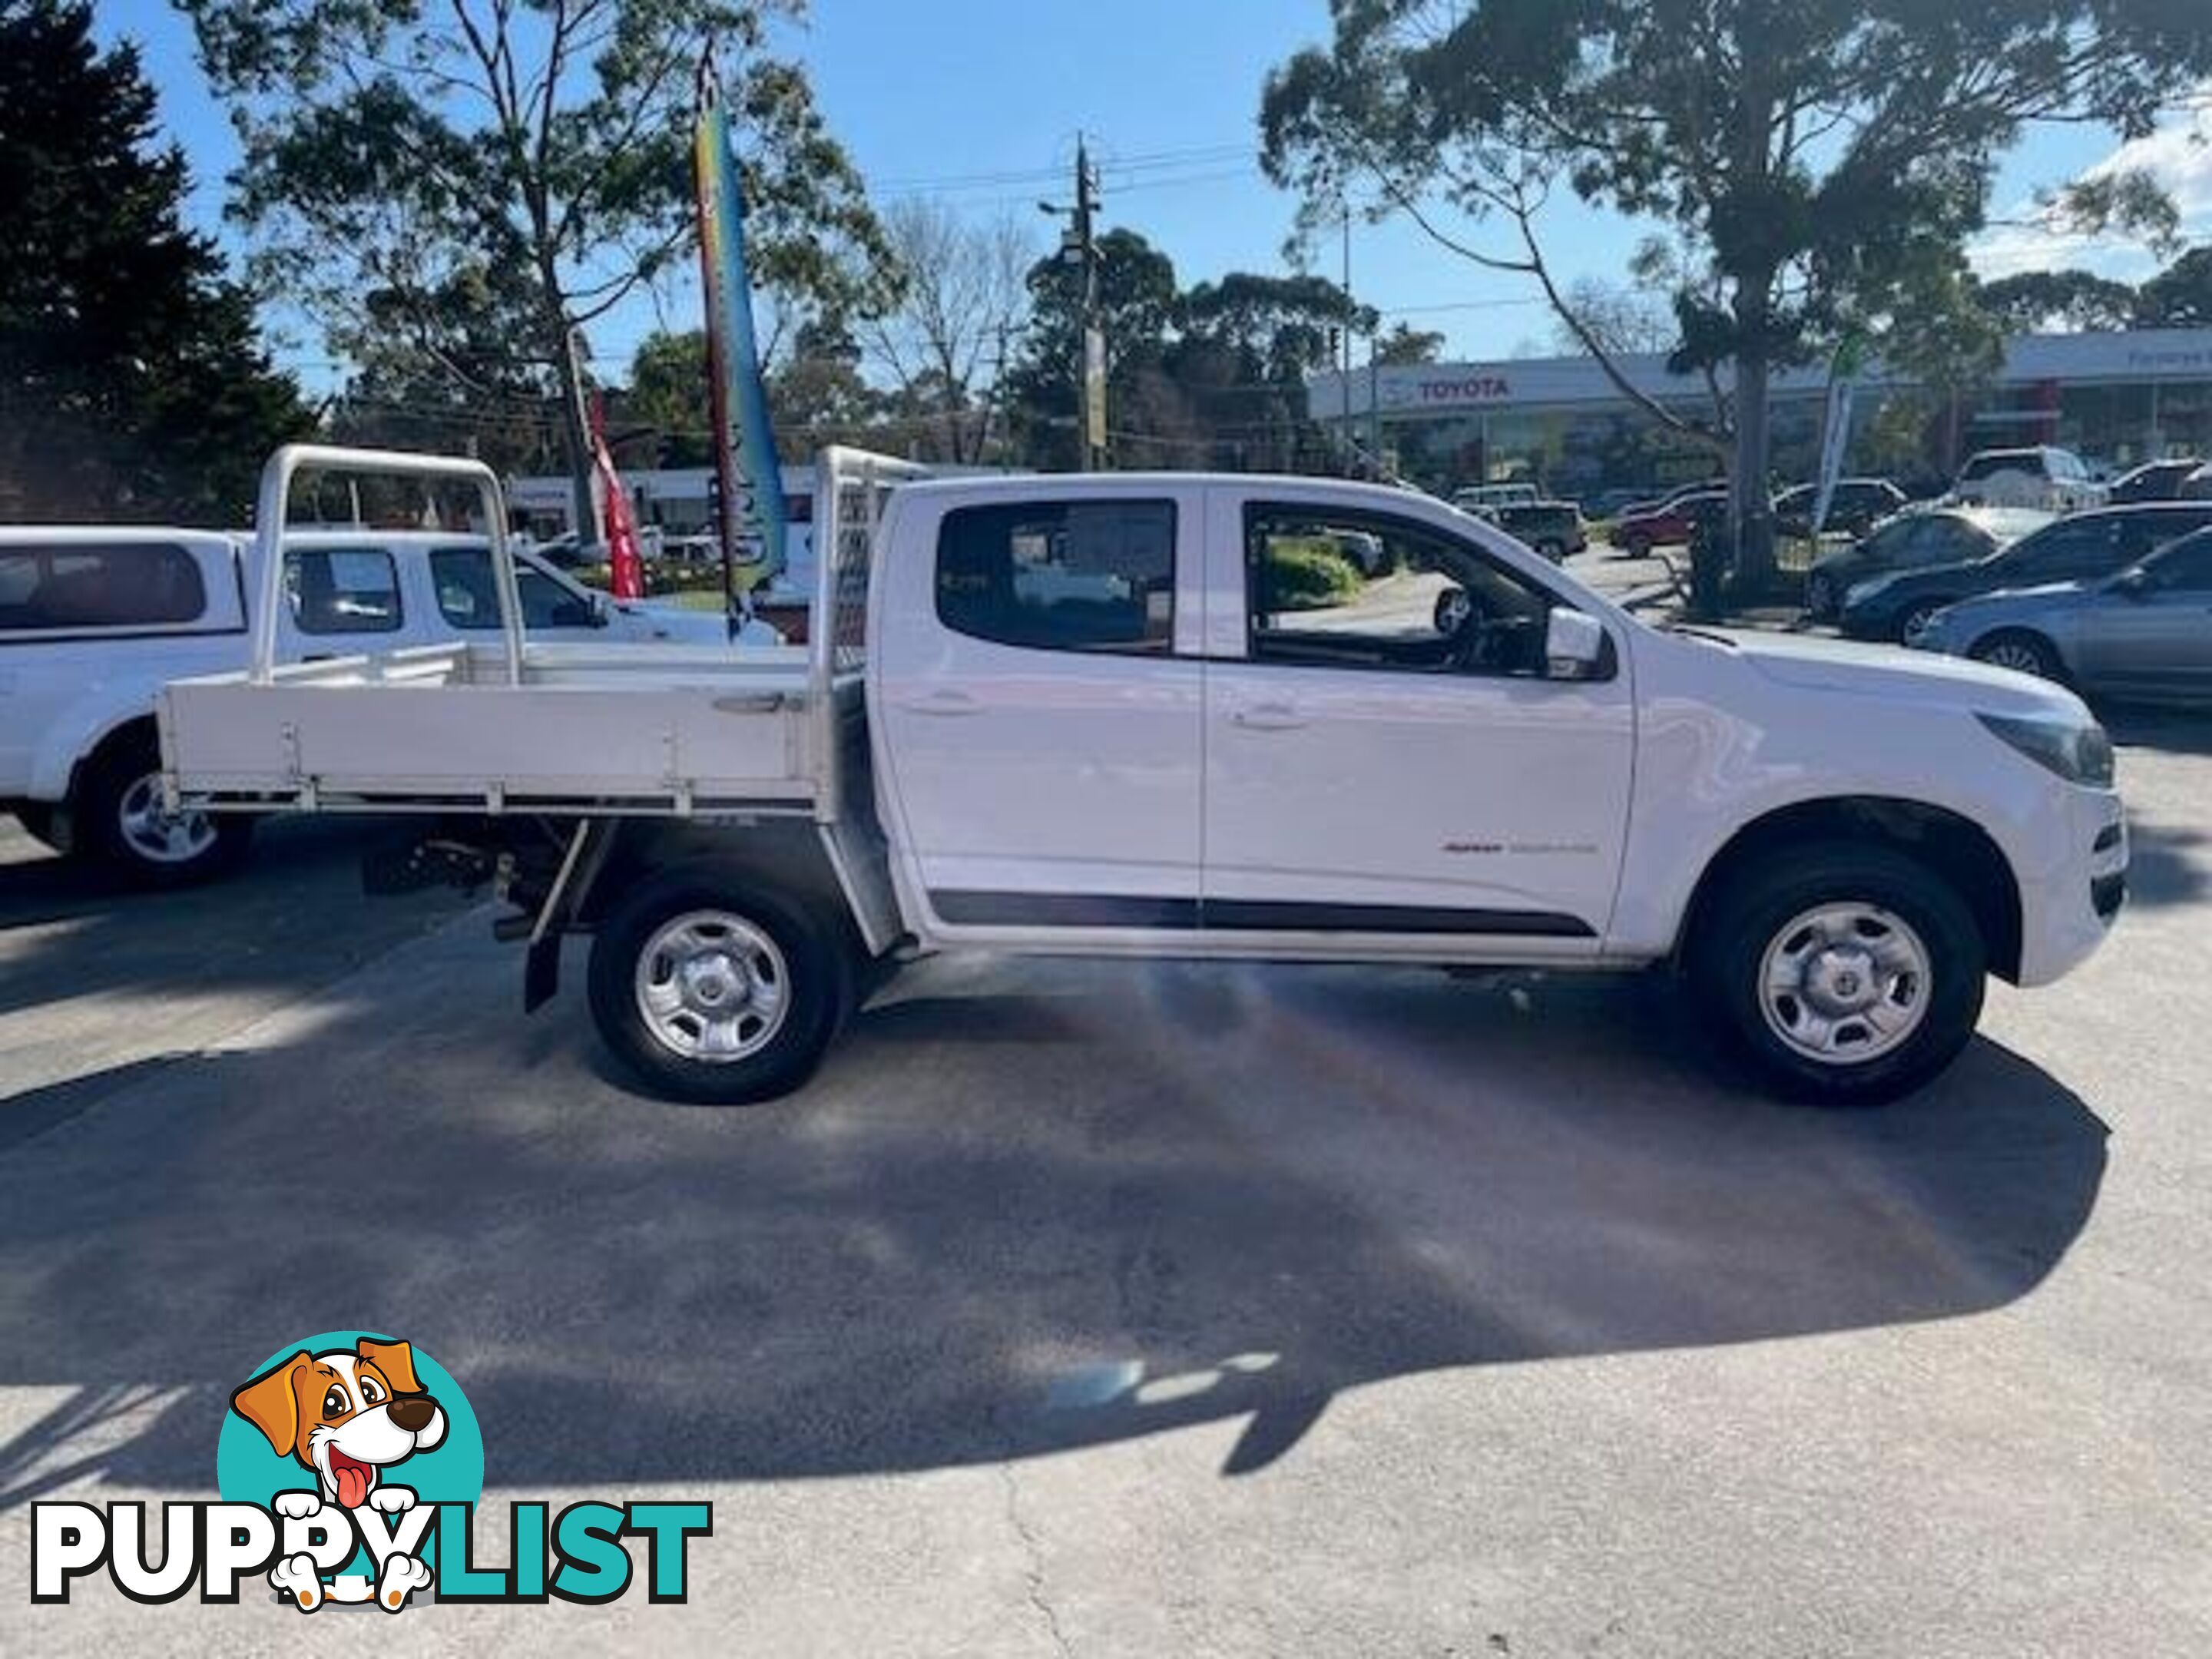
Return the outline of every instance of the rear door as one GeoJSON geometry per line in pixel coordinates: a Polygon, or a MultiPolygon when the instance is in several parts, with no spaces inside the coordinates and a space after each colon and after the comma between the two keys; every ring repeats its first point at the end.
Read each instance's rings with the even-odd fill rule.
{"type": "Polygon", "coordinates": [[[1201,488],[1138,481],[1117,486],[1092,479],[1009,495],[914,491],[897,499],[875,599],[870,708],[897,878],[944,935],[981,943],[1188,931],[1196,925],[1200,878],[1201,488]]]}
{"type": "Polygon", "coordinates": [[[1615,638],[1602,676],[1578,682],[1547,678],[1544,630],[1557,595],[1542,568],[1428,519],[1364,506],[1353,511],[1286,487],[1262,496],[1218,488],[1209,531],[1209,592],[1214,598],[1206,713],[1205,927],[1295,950],[1302,936],[1408,956],[1572,956],[1594,952],[1609,920],[1627,822],[1635,720],[1625,650],[1615,638]],[[1378,536],[1387,551],[1382,570],[1370,577],[1326,556],[1331,537],[1351,529],[1378,536]]]}

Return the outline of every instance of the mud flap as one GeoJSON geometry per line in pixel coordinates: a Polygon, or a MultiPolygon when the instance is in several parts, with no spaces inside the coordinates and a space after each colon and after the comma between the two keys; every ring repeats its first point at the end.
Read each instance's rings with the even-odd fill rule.
{"type": "Polygon", "coordinates": [[[616,837],[617,823],[607,819],[587,819],[578,822],[555,880],[531,928],[525,957],[524,1012],[534,1013],[558,993],[561,950],[569,927],[588,895],[616,837]]]}

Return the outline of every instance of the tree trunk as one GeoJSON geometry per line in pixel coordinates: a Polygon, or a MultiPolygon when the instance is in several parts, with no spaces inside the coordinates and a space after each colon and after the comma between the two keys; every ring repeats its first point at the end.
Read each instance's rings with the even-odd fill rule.
{"type": "Polygon", "coordinates": [[[1763,593],[1771,586],[1775,572],[1774,529],[1768,473],[1771,433],[1769,403],[1769,365],[1763,352],[1740,356],[1735,365],[1735,452],[1731,468],[1730,510],[1734,528],[1735,584],[1740,592],[1763,593]]]}

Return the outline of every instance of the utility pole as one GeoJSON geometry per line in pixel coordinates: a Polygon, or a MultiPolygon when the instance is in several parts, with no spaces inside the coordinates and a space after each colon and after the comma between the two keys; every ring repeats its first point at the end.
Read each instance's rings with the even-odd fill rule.
{"type": "Polygon", "coordinates": [[[1062,234],[1060,259],[1078,271],[1079,346],[1075,385],[1077,416],[1084,470],[1103,470],[1107,461],[1105,347],[1097,319],[1098,252],[1095,234],[1099,178],[1087,158],[1087,145],[1079,133],[1075,165],[1075,196],[1073,207],[1065,209],[1048,202],[1040,202],[1040,210],[1055,216],[1068,216],[1072,224],[1062,234]]]}
{"type": "Polygon", "coordinates": [[[1342,291],[1341,359],[1338,365],[1341,392],[1341,434],[1349,470],[1356,476],[1358,471],[1358,443],[1354,430],[1352,409],[1354,307],[1352,289],[1352,211],[1347,200],[1342,224],[1342,291]]]}

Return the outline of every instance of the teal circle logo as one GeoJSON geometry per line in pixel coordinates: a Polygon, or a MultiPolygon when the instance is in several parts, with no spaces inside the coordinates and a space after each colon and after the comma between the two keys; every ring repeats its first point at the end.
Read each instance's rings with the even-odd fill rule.
{"type": "MultiPolygon", "coordinates": [[[[483,1487],[484,1451],[477,1419],[457,1382],[432,1356],[401,1338],[373,1332],[339,1330],[313,1334],[276,1350],[233,1391],[216,1449],[217,1486],[222,1499],[277,1510],[279,1495],[315,1493],[324,1504],[354,1510],[361,1522],[386,1521],[414,1506],[477,1501],[483,1487]]],[[[434,1564],[434,1540],[424,1558],[434,1564]]]]}

